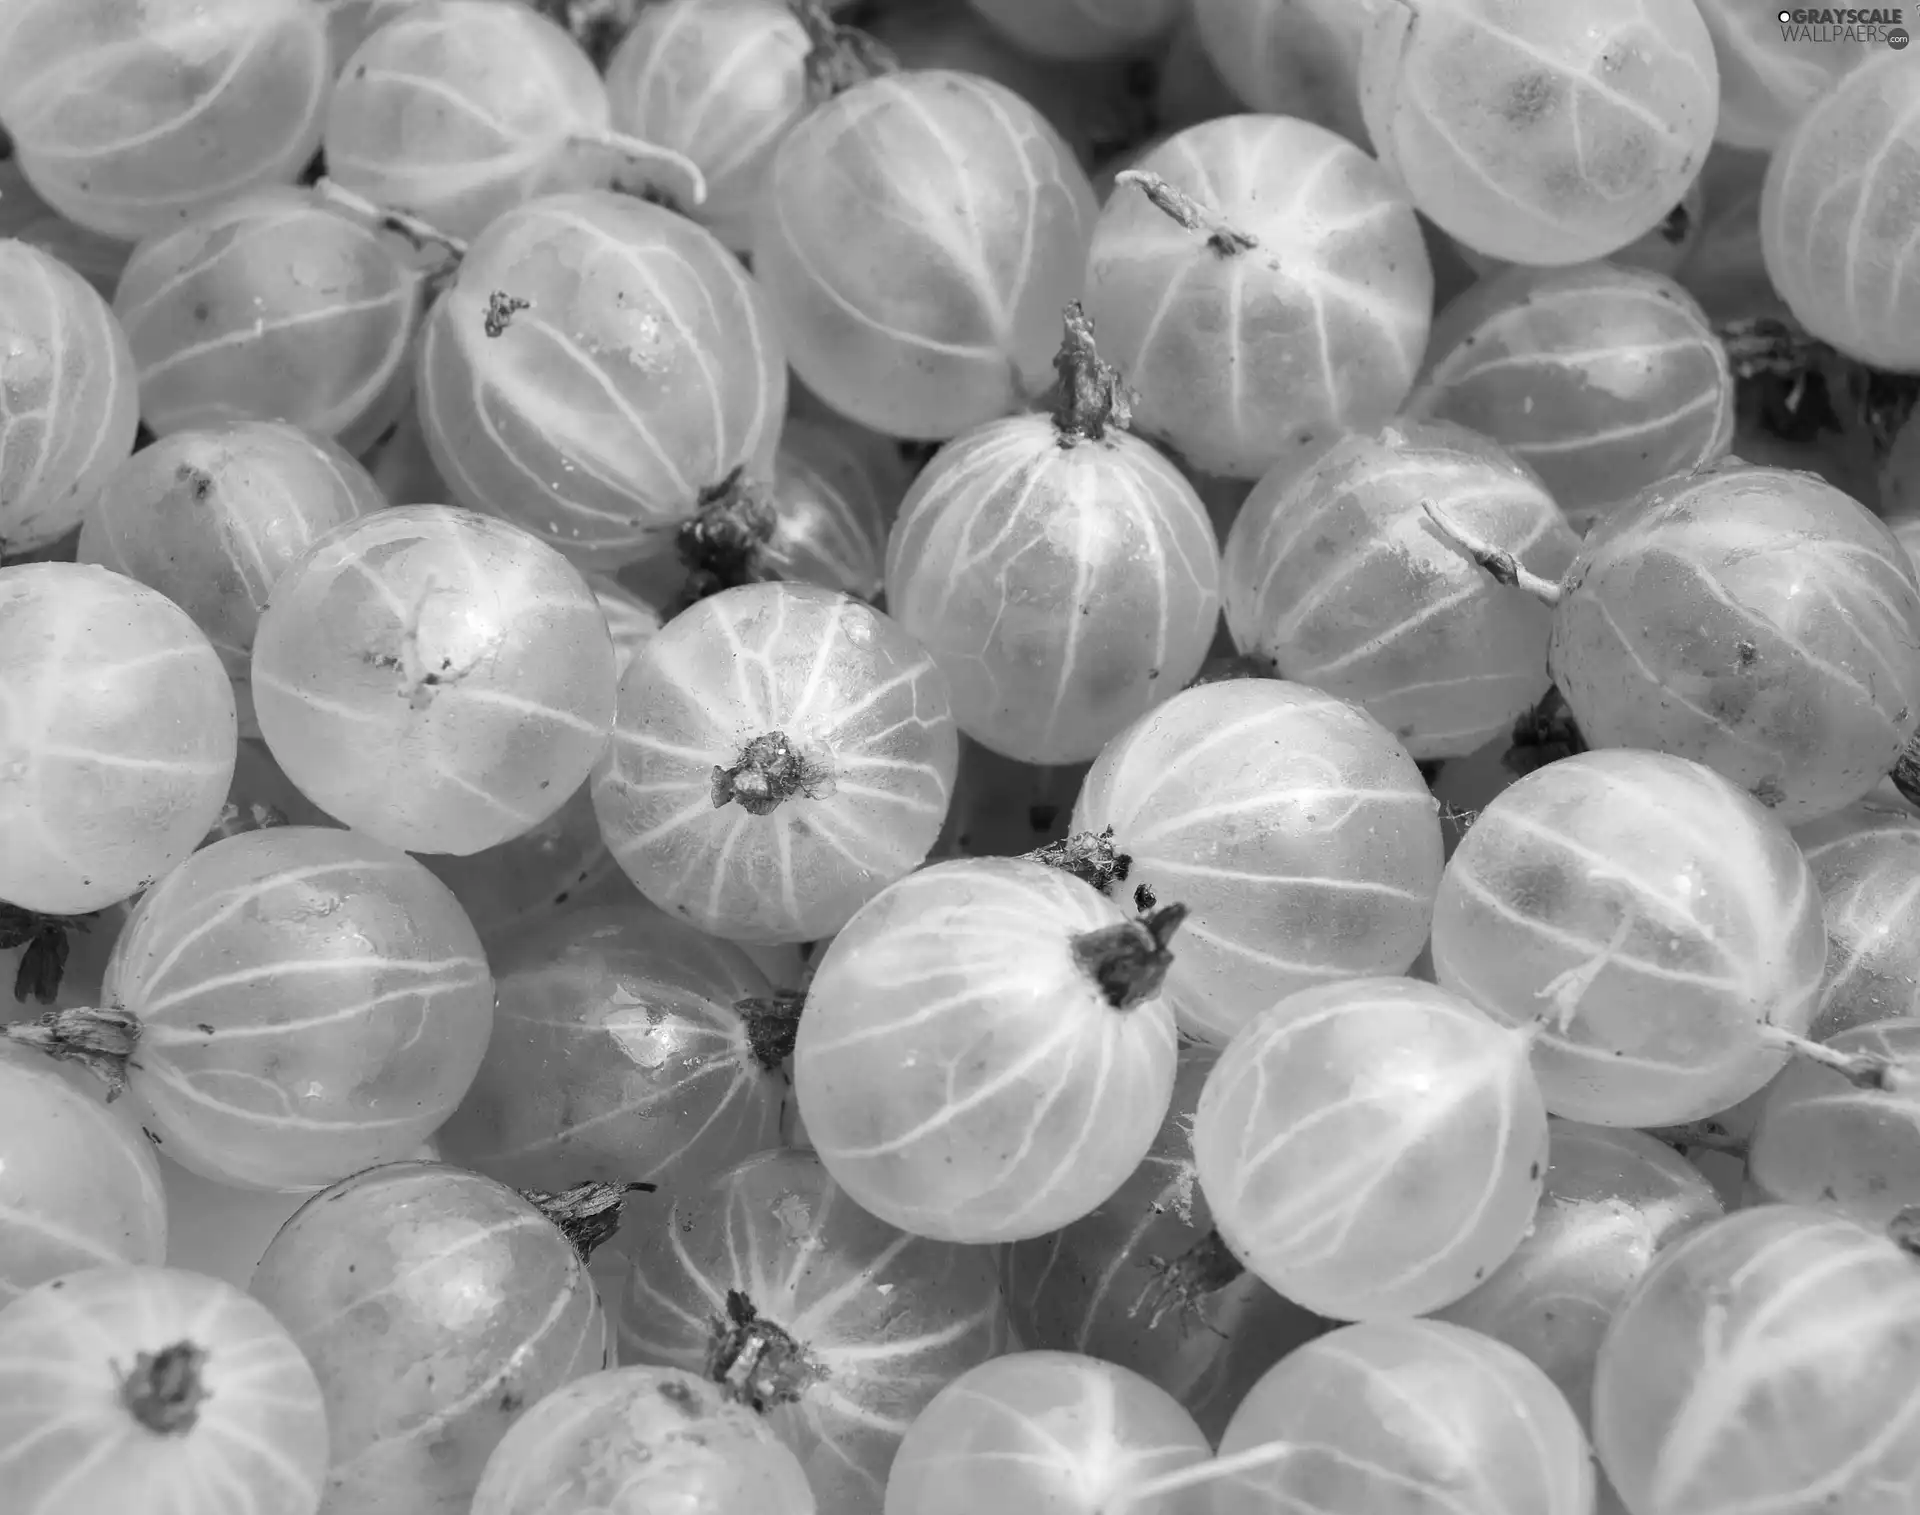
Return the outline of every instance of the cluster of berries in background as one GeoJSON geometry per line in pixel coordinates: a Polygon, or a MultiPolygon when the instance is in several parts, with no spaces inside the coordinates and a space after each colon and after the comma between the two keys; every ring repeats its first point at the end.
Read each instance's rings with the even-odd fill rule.
{"type": "Polygon", "coordinates": [[[9,1515],[1915,1515],[1920,1503],[1920,66],[1894,13],[1788,13],[1728,0],[0,0],[0,1506],[9,1515]]]}

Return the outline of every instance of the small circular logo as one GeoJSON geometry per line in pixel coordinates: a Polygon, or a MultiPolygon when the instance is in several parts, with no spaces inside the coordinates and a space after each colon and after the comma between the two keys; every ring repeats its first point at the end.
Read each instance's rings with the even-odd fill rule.
{"type": "Polygon", "coordinates": [[[1778,14],[1778,21],[1784,24],[1792,22],[1792,13],[1787,10],[1781,10],[1778,14]]]}
{"type": "Polygon", "coordinates": [[[1888,31],[1886,38],[1887,45],[1894,50],[1901,50],[1906,48],[1910,40],[1909,32],[1904,27],[1894,27],[1888,31]]]}

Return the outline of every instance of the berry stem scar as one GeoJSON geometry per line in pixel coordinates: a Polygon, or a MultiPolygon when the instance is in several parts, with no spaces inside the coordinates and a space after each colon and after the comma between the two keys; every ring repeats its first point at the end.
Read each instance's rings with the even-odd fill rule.
{"type": "Polygon", "coordinates": [[[1131,185],[1140,189],[1154,206],[1187,230],[1207,233],[1208,246],[1218,255],[1226,257],[1255,249],[1259,244],[1252,235],[1238,230],[1210,211],[1197,200],[1172,185],[1159,175],[1139,170],[1126,170],[1116,176],[1115,185],[1131,185]]]}

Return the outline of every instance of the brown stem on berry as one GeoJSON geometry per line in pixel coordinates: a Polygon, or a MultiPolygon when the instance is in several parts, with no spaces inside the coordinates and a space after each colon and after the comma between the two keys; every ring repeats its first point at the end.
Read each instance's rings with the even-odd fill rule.
{"type": "Polygon", "coordinates": [[[733,766],[712,769],[711,793],[714,809],[723,808],[729,803],[737,803],[751,815],[764,816],[795,795],[821,799],[833,793],[834,778],[828,766],[806,754],[783,733],[775,731],[751,739],[733,766]]]}
{"type": "Polygon", "coordinates": [[[735,1003],[735,1009],[746,1023],[750,1051],[758,1065],[770,1073],[781,1071],[791,1058],[805,1002],[804,991],[782,988],[770,996],[747,997],[735,1003]]]}
{"type": "Polygon", "coordinates": [[[675,542],[677,554],[690,573],[680,609],[723,590],[765,581],[772,577],[764,562],[764,548],[771,541],[778,523],[778,507],[770,485],[760,480],[746,478],[743,466],[735,468],[724,480],[702,491],[696,514],[679,527],[675,542]]]}
{"type": "Polygon", "coordinates": [[[1251,234],[1238,230],[1195,199],[1156,174],[1139,170],[1125,170],[1116,175],[1115,184],[1137,187],[1156,208],[1187,230],[1206,234],[1208,247],[1218,256],[1227,257],[1258,248],[1259,243],[1251,234]]]}
{"type": "Polygon", "coordinates": [[[1557,605],[1564,595],[1561,583],[1547,579],[1527,568],[1513,552],[1491,545],[1449,519],[1431,501],[1422,501],[1422,508],[1444,540],[1466,554],[1499,583],[1520,589],[1549,606],[1557,605]]]}
{"type": "Polygon", "coordinates": [[[811,1386],[827,1378],[827,1370],[787,1330],[760,1316],[748,1295],[741,1290],[729,1289],[724,1314],[713,1320],[706,1365],[707,1377],[729,1390],[738,1401],[761,1413],[800,1399],[811,1386]]]}
{"type": "Polygon", "coordinates": [[[1878,1054],[1846,1053],[1768,1023],[1762,1027],[1761,1040],[1836,1072],[1858,1089],[1880,1092],[1899,1092],[1913,1087],[1914,1078],[1910,1069],[1901,1062],[1878,1054]]]}
{"type": "Polygon", "coordinates": [[[195,1344],[183,1340],[154,1353],[138,1353],[133,1370],[123,1377],[120,1388],[122,1403],[140,1425],[159,1435],[178,1435],[190,1430],[197,1421],[199,1408],[209,1396],[201,1375],[209,1355],[195,1344]]]}
{"type": "Polygon", "coordinates": [[[521,1190],[522,1196],[545,1214],[570,1242],[583,1263],[589,1261],[595,1251],[619,1231],[626,1195],[637,1192],[654,1193],[658,1185],[642,1182],[619,1184],[599,1182],[578,1185],[563,1191],[521,1190]]]}
{"type": "Polygon", "coordinates": [[[407,241],[416,251],[425,252],[437,246],[451,264],[465,258],[469,244],[463,239],[441,232],[426,221],[407,212],[382,206],[342,186],[329,178],[323,177],[315,182],[312,189],[323,199],[407,241]]]}
{"type": "Polygon", "coordinates": [[[1050,406],[1062,447],[1070,447],[1083,440],[1101,440],[1109,426],[1125,430],[1130,422],[1130,399],[1117,371],[1100,358],[1094,344],[1093,324],[1077,300],[1064,310],[1064,337],[1053,364],[1057,377],[1050,406]]]}
{"type": "Polygon", "coordinates": [[[613,157],[618,165],[612,176],[620,188],[633,192],[643,189],[653,189],[665,195],[675,206],[701,206],[707,198],[708,188],[703,172],[694,161],[676,150],[618,132],[610,130],[568,138],[574,147],[603,151],[613,157]]]}
{"type": "Polygon", "coordinates": [[[1155,1277],[1129,1312],[1130,1316],[1146,1310],[1150,1328],[1157,1328],[1168,1314],[1178,1309],[1200,1318],[1207,1298],[1245,1274],[1244,1264],[1233,1254],[1216,1228],[1210,1231],[1184,1253],[1172,1259],[1150,1258],[1155,1277]]]}
{"type": "Polygon", "coordinates": [[[1079,832],[1024,854],[1025,859],[1068,873],[1104,894],[1111,894],[1114,885],[1125,882],[1131,870],[1131,857],[1115,848],[1113,827],[1109,826],[1099,832],[1079,832]]]}
{"type": "Polygon", "coordinates": [[[1093,979],[1110,1005],[1118,1010],[1128,1010],[1158,994],[1174,958],[1168,944],[1189,911],[1184,904],[1175,903],[1157,907],[1145,916],[1088,932],[1074,938],[1071,944],[1076,964],[1093,979]]]}
{"type": "Polygon", "coordinates": [[[806,32],[811,46],[804,63],[809,101],[820,104],[861,83],[899,69],[895,55],[872,36],[858,28],[837,23],[828,13],[824,0],[789,0],[789,9],[806,32]]]}
{"type": "Polygon", "coordinates": [[[79,1063],[107,1083],[109,1103],[124,1092],[141,1028],[137,1017],[120,1008],[59,1008],[41,1016],[36,1022],[0,1026],[0,1036],[38,1049],[53,1057],[79,1063]]]}

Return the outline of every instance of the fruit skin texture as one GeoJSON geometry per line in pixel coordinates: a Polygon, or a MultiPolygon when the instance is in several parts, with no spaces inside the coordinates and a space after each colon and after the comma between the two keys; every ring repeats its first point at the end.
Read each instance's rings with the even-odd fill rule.
{"type": "Polygon", "coordinates": [[[689,220],[631,196],[589,191],[529,200],[494,219],[475,241],[425,323],[418,373],[420,414],[430,456],[460,505],[522,525],[585,568],[611,569],[644,556],[738,468],[755,478],[769,477],[787,398],[787,359],[762,288],[715,237],[689,220]],[[495,293],[526,301],[492,337],[495,293]]]}
{"type": "Polygon", "coordinates": [[[1236,1256],[1285,1298],[1331,1319],[1376,1320],[1424,1314],[1460,1298],[1512,1253],[1534,1218],[1549,1143],[1546,1112],[1528,1061],[1526,1039],[1447,990],[1407,978],[1370,978],[1290,994],[1238,1032],[1209,1077],[1194,1118],[1193,1146],[1198,1174],[1222,1237],[1236,1256]]]}
{"type": "Polygon", "coordinates": [[[332,1449],[323,1515],[464,1515],[488,1457],[515,1419],[554,1388],[610,1365],[608,1323],[584,1264],[562,1232],[524,1197],[488,1179],[434,1163],[406,1162],[370,1169],[314,1197],[289,1220],[267,1249],[252,1280],[251,1294],[276,1314],[310,1361],[326,1395],[332,1449]]]}
{"type": "Polygon", "coordinates": [[[850,419],[889,435],[939,441],[1004,414],[1049,388],[1062,307],[1078,293],[1097,205],[1085,174],[1058,133],[1020,95],[974,74],[930,68],[880,76],[850,88],[802,118],[777,149],[754,226],[752,264],[778,316],[794,371],[807,386],[850,419]]]}
{"type": "Polygon", "coordinates": [[[1281,459],[1350,426],[1374,424],[1395,412],[1407,395],[1428,337],[1434,280],[1413,207],[1388,173],[1352,143],[1326,129],[1288,117],[1232,116],[1191,127],[1146,155],[1136,166],[1197,201],[1209,219],[1255,242],[1243,250],[1223,252],[1205,229],[1191,231],[1150,202],[1138,186],[1119,185],[1095,226],[1084,296],[1105,356],[1138,394],[1133,420],[1141,434],[1166,443],[1197,470],[1255,480],[1281,459]]]}
{"type": "Polygon", "coordinates": [[[1129,721],[1182,688],[1198,671],[1214,638],[1219,615],[1219,549],[1211,523],[1192,487],[1155,448],[1109,425],[1097,436],[1073,436],[1051,417],[1037,414],[992,422],[948,444],[919,476],[903,501],[887,547],[886,591],[889,610],[939,661],[953,693],[955,718],[966,735],[1004,756],[1039,766],[1088,761],[1129,721]]]}
{"type": "Polygon", "coordinates": [[[624,1244],[632,1260],[617,1322],[622,1359],[726,1378],[800,1460],[822,1510],[837,1515],[876,1515],[899,1441],[923,1406],[961,1373],[1008,1350],[1011,1332],[991,1250],[904,1235],[856,1204],[810,1152],[775,1148],[699,1185],[683,1185],[668,1214],[624,1244]],[[735,1338],[736,1303],[746,1306],[767,1336],[735,1338]]]}
{"type": "Polygon", "coordinates": [[[833,940],[810,987],[794,1053],[795,1093],[811,1139],[825,1165],[856,1203],[902,1229],[933,1238],[984,1245],[1044,1234],[1085,1214],[1126,1181],[1150,1146],[1171,1097],[1177,1055],[1172,1010],[1158,997],[1117,1010],[1073,953],[1075,938],[1123,923],[1121,909],[1072,876],[1027,860],[983,858],[937,864],[910,875],[876,897],[833,940]]]}
{"type": "Polygon", "coordinates": [[[1853,499],[1810,475],[1729,461],[1717,467],[1657,483],[1590,537],[1566,576],[1549,647],[1549,666],[1585,739],[1592,746],[1648,749],[1702,762],[1754,796],[1788,827],[1841,810],[1877,787],[1920,728],[1920,590],[1911,561],[1887,527],[1853,499]]]}
{"type": "Polygon", "coordinates": [[[546,1396],[510,1429],[490,1458],[469,1515],[570,1515],[602,1510],[607,1515],[639,1515],[684,1510],[697,1515],[815,1515],[815,1501],[797,1461],[754,1412],[736,1402],[724,1389],[690,1373],[670,1369],[629,1367],[590,1374],[546,1396]]]}
{"type": "MultiPolygon", "coordinates": [[[[0,1474],[9,1515],[316,1515],[327,1458],[327,1411],[313,1370],[273,1315],[231,1285],[189,1271],[153,1266],[94,1267],[45,1281],[0,1311],[0,1474]],[[203,1354],[193,1368],[203,1395],[188,1425],[162,1433],[136,1419],[127,1398],[128,1374],[140,1372],[142,1355],[158,1359],[184,1343],[203,1354]]],[[[163,1393],[171,1376],[155,1379],[163,1393]]]]}

